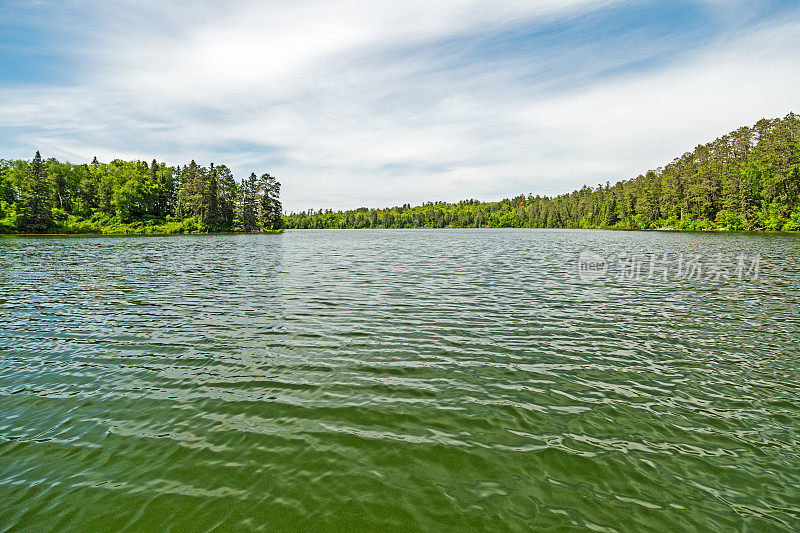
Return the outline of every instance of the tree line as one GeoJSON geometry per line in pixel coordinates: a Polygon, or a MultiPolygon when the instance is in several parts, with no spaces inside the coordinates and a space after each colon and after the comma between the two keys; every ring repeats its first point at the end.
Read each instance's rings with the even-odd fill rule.
{"type": "Polygon", "coordinates": [[[254,173],[240,182],[235,179],[230,169],[224,165],[201,166],[192,160],[188,165],[175,167],[156,162],[114,160],[109,163],[101,163],[96,158],[89,164],[73,164],[52,158],[44,160],[38,151],[32,160],[0,160],[0,233],[190,233],[213,232],[273,232],[282,230],[282,206],[280,200],[280,182],[268,173],[258,176],[254,173]]]}
{"type": "Polygon", "coordinates": [[[756,230],[800,230],[800,119],[794,112],[781,119],[762,119],[751,127],[743,127],[682,155],[663,167],[652,170],[631,179],[588,187],[555,197],[526,195],[494,202],[466,200],[457,203],[431,202],[415,207],[408,205],[382,209],[361,208],[347,211],[312,210],[284,216],[286,228],[424,228],[471,227],[610,228],[647,229],[658,228],[756,230]]]}

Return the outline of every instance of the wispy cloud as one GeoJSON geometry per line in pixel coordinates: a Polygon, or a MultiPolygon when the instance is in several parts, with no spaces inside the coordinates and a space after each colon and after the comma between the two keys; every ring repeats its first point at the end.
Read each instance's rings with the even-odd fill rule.
{"type": "Polygon", "coordinates": [[[75,2],[18,7],[14,18],[56,34],[42,49],[33,43],[15,42],[15,50],[34,50],[41,58],[57,57],[71,67],[56,78],[21,73],[0,40],[0,56],[6,75],[0,83],[0,153],[25,158],[34,149],[73,160],[120,157],[227,162],[240,174],[269,169],[283,181],[286,208],[381,206],[436,199],[493,198],[521,193],[556,193],[609,179],[625,178],[665,162],[697,143],[762,117],[786,114],[795,104],[800,72],[795,59],[800,53],[800,10],[788,3],[700,2],[502,1],[406,2],[391,4],[322,0],[307,3],[285,2],[180,3],[140,2],[105,3],[75,2]]]}

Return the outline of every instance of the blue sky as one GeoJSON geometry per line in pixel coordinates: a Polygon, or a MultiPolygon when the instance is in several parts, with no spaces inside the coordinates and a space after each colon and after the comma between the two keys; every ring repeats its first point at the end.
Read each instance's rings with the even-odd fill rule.
{"type": "Polygon", "coordinates": [[[788,1],[690,0],[648,1],[543,0],[366,2],[349,0],[285,1],[16,1],[0,1],[0,158],[30,158],[34,151],[75,162],[129,158],[227,163],[239,177],[268,170],[282,181],[285,207],[290,210],[414,204],[430,200],[497,199],[522,193],[557,194],[582,186],[632,177],[739,126],[800,109],[797,103],[800,80],[800,2],[788,1]]]}

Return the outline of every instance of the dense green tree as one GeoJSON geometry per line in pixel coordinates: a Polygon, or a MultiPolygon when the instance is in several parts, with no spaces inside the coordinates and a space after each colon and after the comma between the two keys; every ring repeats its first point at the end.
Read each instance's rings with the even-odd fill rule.
{"type": "Polygon", "coordinates": [[[264,174],[260,180],[253,174],[242,187],[238,184],[229,168],[223,165],[203,167],[194,162],[182,167],[172,167],[154,160],[150,162],[114,160],[103,164],[95,157],[91,164],[73,164],[50,159],[44,162],[38,152],[31,162],[0,160],[0,233],[56,231],[64,232],[135,231],[199,232],[220,231],[270,231],[281,227],[280,186],[272,176],[264,174]]]}
{"type": "Polygon", "coordinates": [[[218,194],[219,198],[218,203],[219,222],[222,227],[229,230],[236,227],[236,217],[237,203],[239,196],[239,186],[235,180],[231,171],[224,164],[216,167],[218,182],[218,194]]]}
{"type": "Polygon", "coordinates": [[[193,160],[182,169],[180,180],[179,203],[181,207],[181,217],[187,217],[198,216],[202,218],[204,204],[207,172],[193,160]]]}
{"type": "Polygon", "coordinates": [[[427,203],[413,208],[408,205],[384,209],[360,209],[342,212],[312,211],[293,213],[283,218],[287,228],[482,227],[596,227],[641,228],[671,227],[694,229],[712,228],[800,230],[800,118],[792,113],[782,119],[761,120],[752,127],[744,127],[682,155],[662,168],[651,170],[632,179],[594,188],[588,187],[552,198],[531,195],[485,203],[467,200],[453,204],[427,203]]]}
{"type": "Polygon", "coordinates": [[[19,226],[22,231],[38,232],[46,230],[52,223],[50,187],[47,178],[45,165],[38,150],[29,166],[22,184],[20,194],[20,213],[19,226]]]}
{"type": "Polygon", "coordinates": [[[554,197],[528,195],[492,202],[466,200],[456,203],[430,202],[413,207],[408,204],[384,209],[361,208],[348,211],[314,210],[281,216],[280,185],[270,174],[252,174],[239,185],[225,165],[203,167],[194,162],[173,168],[162,163],[118,160],[75,165],[50,159],[44,163],[39,153],[31,162],[0,160],[0,232],[27,231],[148,231],[154,228],[166,231],[264,231],[283,227],[298,228],[523,227],[710,228],[800,230],[800,118],[792,113],[781,119],[762,119],[751,127],[743,127],[684,154],[664,166],[630,179],[581,189],[554,197]]]}
{"type": "Polygon", "coordinates": [[[12,174],[15,164],[14,162],[5,160],[0,160],[0,200],[9,204],[16,203],[16,188],[12,178],[12,174]]]}
{"type": "Polygon", "coordinates": [[[203,195],[202,220],[210,231],[221,231],[221,224],[219,208],[219,190],[216,170],[213,163],[211,163],[205,182],[203,195]]]}
{"type": "Polygon", "coordinates": [[[258,225],[265,230],[278,230],[283,227],[282,212],[282,205],[279,199],[281,186],[277,179],[266,172],[260,178],[258,184],[258,225]]]}
{"type": "Polygon", "coordinates": [[[153,215],[158,218],[164,218],[174,209],[174,180],[172,170],[162,163],[161,165],[154,159],[151,164],[150,169],[150,181],[149,186],[153,192],[153,215]]]}
{"type": "Polygon", "coordinates": [[[241,230],[248,233],[257,231],[259,229],[258,222],[258,204],[257,200],[258,194],[258,179],[255,173],[251,173],[248,179],[243,182],[242,187],[239,214],[239,225],[241,230]]]}

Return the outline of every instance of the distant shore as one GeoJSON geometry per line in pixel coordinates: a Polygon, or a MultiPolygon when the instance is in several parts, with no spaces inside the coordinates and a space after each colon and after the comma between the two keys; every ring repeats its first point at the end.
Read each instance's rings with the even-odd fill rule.
{"type": "Polygon", "coordinates": [[[266,230],[258,232],[186,232],[182,233],[176,232],[110,232],[106,233],[102,232],[64,233],[39,232],[35,233],[16,233],[0,234],[0,237],[25,237],[48,236],[64,236],[68,237],[89,236],[170,236],[191,235],[195,236],[212,235],[256,235],[279,234],[285,233],[283,228],[278,230],[266,230]]]}
{"type": "Polygon", "coordinates": [[[705,232],[759,233],[768,233],[799,234],[800,230],[778,230],[766,228],[741,229],[731,228],[690,228],[668,227],[647,228],[625,227],[527,227],[517,226],[491,227],[487,226],[477,227],[447,226],[443,227],[410,227],[398,228],[394,227],[360,228],[285,228],[291,231],[320,230],[430,230],[459,230],[482,229],[490,230],[499,229],[524,229],[537,230],[548,229],[571,230],[596,230],[619,231],[644,231],[651,232],[655,231],[666,232],[688,232],[692,233],[705,232]]]}
{"type": "MultiPolygon", "coordinates": [[[[288,228],[292,231],[318,230],[462,230],[479,229],[483,230],[514,229],[543,230],[549,229],[572,230],[640,231],[657,232],[714,233],[718,232],[741,233],[760,233],[798,235],[800,231],[794,230],[776,230],[764,228],[752,229],[712,228],[695,229],[671,227],[647,228],[632,228],[614,227],[608,228],[594,227],[570,228],[504,227],[446,227],[442,228],[420,227],[409,227],[405,228],[288,228]]],[[[43,236],[52,237],[91,237],[106,236],[110,237],[129,236],[201,236],[224,235],[258,235],[283,234],[285,229],[256,232],[186,232],[182,233],[158,232],[112,232],[104,233],[100,232],[92,233],[88,232],[80,233],[18,233],[0,234],[0,237],[39,237],[43,236]]]]}

